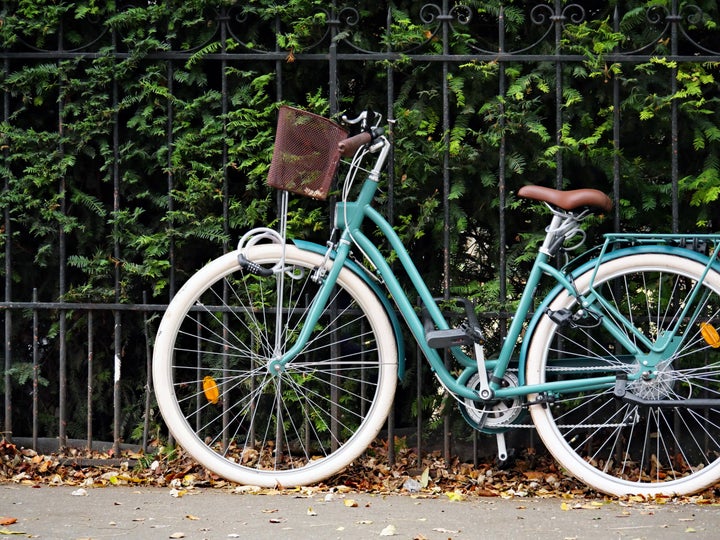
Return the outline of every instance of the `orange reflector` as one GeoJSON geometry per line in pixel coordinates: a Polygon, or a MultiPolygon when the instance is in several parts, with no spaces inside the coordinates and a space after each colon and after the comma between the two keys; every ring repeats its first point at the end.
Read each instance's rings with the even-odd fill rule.
{"type": "Polygon", "coordinates": [[[708,323],[702,322],[700,325],[701,333],[704,339],[711,347],[716,348],[720,347],[720,335],[714,327],[708,323]]]}
{"type": "Polygon", "coordinates": [[[203,382],[203,390],[206,397],[209,402],[213,404],[217,404],[219,397],[219,390],[217,385],[215,381],[210,375],[204,377],[203,382]]]}

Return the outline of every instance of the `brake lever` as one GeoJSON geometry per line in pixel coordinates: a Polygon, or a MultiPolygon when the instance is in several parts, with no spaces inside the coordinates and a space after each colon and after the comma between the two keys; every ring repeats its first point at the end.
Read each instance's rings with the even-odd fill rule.
{"type": "Polygon", "coordinates": [[[343,122],[349,125],[361,124],[360,126],[363,131],[369,131],[378,128],[382,120],[382,115],[373,111],[368,109],[355,118],[351,119],[344,115],[341,118],[343,122]],[[369,117],[373,117],[374,125],[370,126],[369,117]]]}

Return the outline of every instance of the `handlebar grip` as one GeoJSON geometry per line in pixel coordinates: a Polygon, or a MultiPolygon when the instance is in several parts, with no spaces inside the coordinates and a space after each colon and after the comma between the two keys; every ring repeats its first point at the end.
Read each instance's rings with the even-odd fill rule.
{"type": "Polygon", "coordinates": [[[368,132],[363,132],[343,140],[338,143],[338,150],[343,157],[350,157],[363,145],[372,141],[372,134],[368,132]]]}

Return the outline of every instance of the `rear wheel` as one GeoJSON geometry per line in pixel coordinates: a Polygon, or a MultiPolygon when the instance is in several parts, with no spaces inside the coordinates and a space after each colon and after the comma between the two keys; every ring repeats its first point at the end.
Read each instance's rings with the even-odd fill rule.
{"type": "MultiPolygon", "coordinates": [[[[710,271],[694,297],[690,298],[704,271],[704,265],[678,256],[663,254],[635,254],[600,264],[593,287],[654,346],[667,341],[666,353],[659,355],[629,332],[627,337],[641,352],[632,354],[600,324],[600,319],[613,317],[608,311],[595,304],[581,311],[575,298],[564,291],[558,294],[532,334],[527,357],[527,384],[605,376],[628,375],[626,393],[645,400],[677,401],[677,407],[631,403],[614,397],[614,386],[572,393],[559,393],[552,405],[531,405],[532,418],[545,445],[555,458],[575,476],[597,490],[615,495],[638,494],[686,494],[696,492],[718,481],[720,477],[720,407],[710,405],[692,408],[681,405],[682,399],[720,399],[720,350],[716,329],[720,324],[720,274],[710,271]],[[668,340],[671,328],[677,332],[668,340]],[[565,321],[562,314],[573,316],[565,321]]],[[[593,271],[589,271],[575,280],[576,289],[584,294],[588,291],[593,271]]]]}
{"type": "MultiPolygon", "coordinates": [[[[159,327],[153,359],[153,375],[156,395],[164,420],[180,444],[204,466],[231,481],[262,486],[301,485],[317,482],[341,470],[359,456],[374,439],[386,420],[394,395],[397,376],[397,347],[387,314],[373,291],[352,270],[342,269],[332,296],[303,351],[284,367],[273,362],[293,345],[303,325],[306,309],[316,296],[318,285],[312,278],[313,270],[323,264],[322,256],[286,245],[284,270],[265,278],[248,272],[238,264],[238,253],[230,253],[208,264],[190,279],[171,302],[159,327]]],[[[244,254],[251,261],[269,269],[281,260],[284,247],[275,243],[249,247],[244,254]]]]}

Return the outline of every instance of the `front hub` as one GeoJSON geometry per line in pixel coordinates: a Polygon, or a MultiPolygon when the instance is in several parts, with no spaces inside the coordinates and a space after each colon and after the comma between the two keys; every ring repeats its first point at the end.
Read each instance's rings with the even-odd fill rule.
{"type": "Polygon", "coordinates": [[[279,376],[281,374],[285,371],[285,367],[283,362],[278,358],[269,361],[267,367],[268,367],[268,371],[271,375],[275,376],[279,376]]]}

